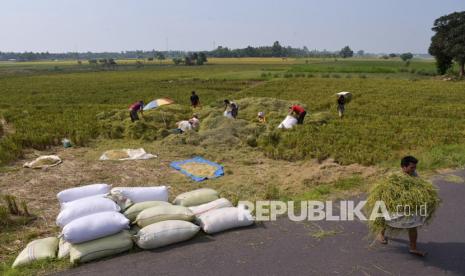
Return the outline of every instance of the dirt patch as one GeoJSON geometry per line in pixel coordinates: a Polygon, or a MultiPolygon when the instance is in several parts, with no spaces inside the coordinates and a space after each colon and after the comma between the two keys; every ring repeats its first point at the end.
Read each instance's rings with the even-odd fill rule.
{"type": "MultiPolygon", "coordinates": [[[[94,148],[71,148],[65,149],[58,147],[42,152],[30,151],[25,154],[25,160],[20,160],[0,172],[0,194],[9,194],[27,202],[31,213],[38,215],[38,219],[23,229],[18,231],[18,238],[22,232],[28,233],[32,230],[36,233],[34,237],[44,237],[58,234],[59,230],[55,225],[55,219],[59,212],[59,206],[55,195],[63,189],[95,183],[108,183],[117,186],[143,186],[166,185],[170,186],[170,200],[182,192],[204,187],[216,189],[224,196],[233,201],[240,200],[254,200],[263,199],[268,186],[273,183],[282,194],[290,196],[305,192],[313,186],[358,174],[363,177],[369,177],[376,174],[377,168],[358,165],[342,166],[329,159],[319,164],[315,161],[295,162],[267,159],[259,150],[242,148],[225,151],[219,151],[188,145],[168,145],[155,142],[139,145],[160,157],[148,160],[126,161],[99,161],[98,157],[105,151],[112,148],[136,146],[122,141],[115,144],[104,142],[94,148]],[[225,170],[225,176],[198,183],[170,167],[170,161],[188,158],[198,155],[223,165],[225,170]],[[34,160],[38,155],[56,154],[64,161],[61,165],[52,168],[36,170],[21,168],[25,161],[34,160]]],[[[17,254],[30,239],[26,238],[19,239],[6,243],[4,248],[8,248],[6,254],[17,254]]],[[[0,253],[0,262],[4,257],[0,253]]]]}

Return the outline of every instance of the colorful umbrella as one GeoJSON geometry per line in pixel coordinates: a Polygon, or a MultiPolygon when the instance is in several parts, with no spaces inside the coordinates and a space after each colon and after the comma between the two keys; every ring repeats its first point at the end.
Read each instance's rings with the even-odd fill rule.
{"type": "Polygon", "coordinates": [[[159,98],[161,99],[157,99],[150,102],[146,105],[145,105],[143,109],[144,111],[154,109],[160,106],[164,105],[173,104],[174,102],[174,101],[168,98],[159,98]]]}

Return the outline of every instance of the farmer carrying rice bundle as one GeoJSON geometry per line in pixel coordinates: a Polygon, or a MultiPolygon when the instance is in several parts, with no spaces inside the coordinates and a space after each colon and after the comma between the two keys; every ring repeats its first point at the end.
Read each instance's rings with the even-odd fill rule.
{"type": "Polygon", "coordinates": [[[416,170],[418,160],[412,156],[406,156],[401,161],[402,174],[393,174],[386,179],[378,183],[370,192],[367,203],[367,210],[370,214],[373,210],[376,202],[383,202],[389,214],[390,219],[381,218],[377,218],[369,223],[370,231],[377,235],[377,241],[383,244],[387,244],[387,240],[385,233],[387,229],[393,232],[398,232],[404,230],[408,230],[409,242],[409,253],[419,256],[425,256],[426,252],[419,251],[417,248],[417,228],[429,222],[440,201],[435,187],[430,183],[418,177],[416,170]]]}

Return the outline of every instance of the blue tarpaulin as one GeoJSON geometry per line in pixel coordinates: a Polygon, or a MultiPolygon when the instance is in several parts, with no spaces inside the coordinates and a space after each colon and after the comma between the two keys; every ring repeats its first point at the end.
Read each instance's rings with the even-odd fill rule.
{"type": "Polygon", "coordinates": [[[193,157],[195,158],[179,161],[177,161],[171,162],[170,166],[193,179],[193,180],[198,182],[211,178],[216,178],[224,175],[224,173],[223,166],[200,157],[193,157]],[[217,168],[214,174],[215,175],[211,177],[199,176],[193,175],[193,174],[181,168],[181,166],[187,163],[204,163],[212,166],[217,168]]]}

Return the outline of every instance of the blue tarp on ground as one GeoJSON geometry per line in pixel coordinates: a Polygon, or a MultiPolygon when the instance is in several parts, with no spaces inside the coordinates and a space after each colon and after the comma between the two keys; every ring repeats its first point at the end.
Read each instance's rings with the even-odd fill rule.
{"type": "Polygon", "coordinates": [[[195,158],[179,161],[175,161],[171,162],[170,166],[193,179],[193,180],[198,182],[211,178],[216,178],[224,175],[224,173],[223,166],[200,157],[193,157],[195,158]],[[217,169],[215,172],[213,177],[209,177],[197,176],[190,173],[181,168],[181,165],[183,165],[187,163],[203,163],[216,167],[217,169]]]}

